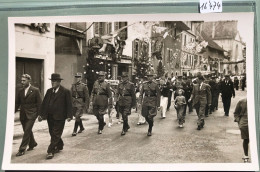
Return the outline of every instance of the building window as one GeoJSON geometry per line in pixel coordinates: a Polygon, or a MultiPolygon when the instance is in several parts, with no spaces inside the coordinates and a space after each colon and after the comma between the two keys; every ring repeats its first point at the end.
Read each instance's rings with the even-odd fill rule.
{"type": "MultiPolygon", "coordinates": [[[[127,38],[127,28],[124,29],[118,33],[118,37],[119,36],[121,40],[126,40],[127,38]]],[[[114,29],[115,31],[125,26],[127,26],[127,22],[115,22],[114,25],[114,29]]]]}
{"type": "Polygon", "coordinates": [[[184,40],[183,45],[186,46],[186,35],[184,35],[184,40]]]}
{"type": "Polygon", "coordinates": [[[102,36],[106,34],[105,26],[105,22],[97,22],[99,23],[94,23],[94,28],[95,34],[99,34],[99,36],[102,36]]]}
{"type": "Polygon", "coordinates": [[[107,23],[106,24],[106,33],[108,34],[112,32],[112,24],[113,23],[109,22],[107,23]]]}

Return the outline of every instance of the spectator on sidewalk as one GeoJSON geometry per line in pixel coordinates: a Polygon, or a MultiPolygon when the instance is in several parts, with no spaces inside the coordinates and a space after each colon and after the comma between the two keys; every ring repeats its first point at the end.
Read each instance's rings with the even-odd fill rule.
{"type": "Polygon", "coordinates": [[[26,149],[28,145],[30,147],[26,150],[29,151],[33,150],[33,148],[37,146],[37,142],[35,141],[32,129],[34,125],[35,121],[39,114],[42,101],[39,89],[31,85],[31,76],[27,74],[23,74],[21,78],[21,83],[23,87],[18,93],[16,98],[15,105],[15,111],[16,113],[20,107],[20,119],[22,126],[24,132],[21,144],[20,145],[19,150],[16,156],[21,156],[25,154],[26,149]]]}
{"type": "Polygon", "coordinates": [[[245,98],[243,99],[241,99],[237,104],[234,112],[234,116],[235,120],[234,121],[238,123],[239,128],[241,132],[241,138],[243,139],[243,143],[244,157],[243,159],[245,163],[249,162],[248,150],[249,144],[249,139],[248,122],[248,118],[247,103],[247,99],[245,98]]]}
{"type": "Polygon", "coordinates": [[[46,157],[47,159],[51,159],[54,157],[54,153],[58,153],[61,150],[63,150],[64,145],[63,141],[61,137],[64,129],[66,118],[68,122],[70,122],[72,118],[72,106],[70,90],[69,90],[65,88],[61,85],[61,80],[63,80],[60,76],[60,74],[54,73],[52,73],[50,81],[51,79],[52,88],[48,89],[43,100],[43,102],[41,108],[41,114],[38,119],[40,122],[44,119],[47,119],[47,121],[49,129],[49,133],[51,137],[51,141],[49,146],[47,152],[48,153],[46,157]]]}
{"type": "Polygon", "coordinates": [[[86,84],[82,83],[82,73],[76,73],[75,78],[75,82],[76,83],[72,84],[71,90],[72,98],[72,104],[73,108],[72,111],[73,115],[75,118],[75,122],[73,131],[72,136],[76,136],[78,132],[79,133],[83,133],[81,132],[85,129],[84,128],[81,117],[82,117],[84,109],[87,112],[89,105],[89,93],[88,88],[86,84]],[[78,130],[77,132],[79,126],[80,128],[79,132],[78,130]]]}

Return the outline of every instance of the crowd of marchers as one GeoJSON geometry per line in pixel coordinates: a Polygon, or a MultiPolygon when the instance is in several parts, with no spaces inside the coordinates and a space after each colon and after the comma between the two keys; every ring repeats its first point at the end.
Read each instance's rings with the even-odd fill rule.
{"type": "MultiPolygon", "coordinates": [[[[196,76],[156,77],[153,71],[147,73],[144,78],[136,78],[135,82],[130,82],[128,72],[123,72],[119,79],[119,85],[113,86],[104,80],[106,75],[105,71],[99,71],[97,79],[94,84],[90,95],[86,84],[82,82],[82,73],[75,74],[75,83],[73,83],[71,89],[67,89],[60,84],[63,79],[58,73],[53,73],[50,78],[52,86],[46,93],[42,101],[39,89],[31,85],[31,76],[27,74],[22,75],[21,80],[23,87],[18,93],[16,97],[15,111],[20,110],[20,119],[24,133],[20,147],[16,156],[21,156],[25,154],[25,151],[28,145],[27,152],[33,150],[37,145],[32,131],[36,118],[40,121],[47,120],[51,140],[47,150],[47,159],[52,159],[55,154],[63,150],[64,143],[61,137],[63,132],[66,120],[69,122],[74,116],[75,120],[72,136],[75,136],[85,130],[81,118],[83,113],[91,110],[98,120],[98,134],[102,134],[105,124],[104,115],[108,113],[109,119],[109,128],[112,124],[112,112],[116,110],[116,117],[122,121],[123,125],[121,135],[124,136],[130,128],[128,118],[134,108],[139,113],[138,125],[148,122],[148,129],[147,136],[152,136],[152,129],[154,125],[154,117],[158,114],[165,119],[172,103],[177,113],[178,122],[180,129],[184,127],[186,114],[192,112],[194,108],[198,116],[197,125],[197,130],[203,129],[205,124],[205,117],[217,110],[220,95],[222,100],[224,109],[224,116],[229,116],[231,99],[235,97],[235,87],[238,91],[236,80],[232,81],[229,75],[225,75],[223,78],[210,75],[203,75],[199,72],[196,76]]],[[[243,115],[243,134],[242,139],[246,140],[245,145],[249,143],[248,128],[245,130],[245,119],[247,119],[247,111],[239,112],[241,108],[237,107],[235,112],[236,122],[241,123],[240,119],[243,115]]],[[[245,88],[241,87],[242,91],[245,88]]]]}

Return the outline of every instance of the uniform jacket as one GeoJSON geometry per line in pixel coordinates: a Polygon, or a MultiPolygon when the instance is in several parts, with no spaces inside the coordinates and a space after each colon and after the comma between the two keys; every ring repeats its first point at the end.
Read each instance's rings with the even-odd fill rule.
{"type": "Polygon", "coordinates": [[[234,112],[235,122],[238,122],[239,128],[246,127],[248,127],[248,117],[247,104],[247,100],[246,98],[241,100],[237,103],[237,104],[234,112]]]}
{"type": "Polygon", "coordinates": [[[15,112],[17,111],[20,106],[20,120],[26,119],[24,118],[27,117],[27,119],[36,119],[40,112],[40,108],[42,101],[39,89],[35,87],[31,86],[30,87],[25,97],[25,90],[23,89],[19,90],[19,91],[16,98],[15,107],[15,112]]]}
{"type": "Polygon", "coordinates": [[[151,82],[145,82],[142,87],[140,93],[140,104],[141,102],[143,106],[145,106],[160,107],[160,102],[161,96],[159,88],[157,83],[153,81],[151,82]]]}
{"type": "MultiPolygon", "coordinates": [[[[62,86],[60,86],[58,91],[55,94],[53,102],[52,107],[56,107],[52,109],[54,110],[53,111],[52,115],[54,120],[64,120],[68,118],[72,118],[72,107],[71,96],[70,91],[62,86]]],[[[44,97],[41,108],[41,115],[43,119],[49,118],[48,117],[48,113],[49,103],[53,90],[53,88],[49,88],[51,89],[48,89],[44,97]]]]}
{"type": "Polygon", "coordinates": [[[100,83],[99,81],[95,81],[95,83],[94,83],[91,95],[92,97],[91,99],[93,103],[93,105],[105,106],[112,105],[112,99],[111,101],[112,95],[112,94],[109,83],[108,83],[104,81],[100,83]]]}
{"type": "Polygon", "coordinates": [[[83,83],[75,83],[77,84],[72,84],[71,91],[72,99],[72,103],[73,107],[83,107],[88,108],[89,104],[89,93],[87,85],[83,83]]]}
{"type": "Polygon", "coordinates": [[[235,91],[233,86],[233,82],[230,80],[228,80],[227,84],[225,80],[223,80],[222,82],[221,80],[220,88],[222,95],[222,97],[231,98],[233,94],[234,97],[235,95],[235,91]]]}
{"type": "Polygon", "coordinates": [[[124,82],[122,82],[118,85],[117,92],[116,96],[119,104],[119,106],[127,106],[127,105],[131,107],[136,107],[136,98],[135,85],[132,83],[128,81],[124,82]]]}
{"type": "Polygon", "coordinates": [[[201,88],[199,88],[199,84],[195,84],[193,87],[192,94],[191,96],[193,97],[193,106],[198,103],[203,104],[211,104],[212,98],[210,87],[208,84],[203,83],[201,86],[201,88]]]}

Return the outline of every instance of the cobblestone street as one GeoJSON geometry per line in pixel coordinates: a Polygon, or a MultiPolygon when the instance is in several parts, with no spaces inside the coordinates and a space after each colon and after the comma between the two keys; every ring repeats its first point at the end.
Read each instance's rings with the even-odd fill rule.
{"type": "MultiPolygon", "coordinates": [[[[195,111],[186,115],[186,122],[184,128],[179,128],[177,122],[177,116],[173,105],[164,120],[160,115],[156,115],[152,137],[147,137],[148,124],[137,125],[137,113],[133,112],[129,119],[131,128],[125,136],[121,136],[122,124],[118,124],[115,115],[113,117],[113,124],[111,128],[105,127],[101,136],[97,134],[98,123],[94,115],[84,114],[83,121],[86,130],[74,137],[71,136],[74,124],[74,120],[70,122],[66,122],[65,128],[63,134],[63,139],[65,144],[64,149],[51,160],[46,160],[45,158],[50,139],[46,121],[40,122],[36,122],[33,129],[38,146],[33,151],[25,152],[25,156],[15,157],[21,142],[22,130],[20,123],[16,119],[14,131],[14,137],[12,159],[12,163],[104,163],[206,163],[210,162],[215,163],[234,163],[232,162],[242,163],[243,152],[242,145],[242,141],[240,137],[240,132],[237,125],[234,121],[233,113],[236,103],[242,98],[246,97],[246,91],[236,91],[236,98],[231,100],[230,116],[225,118],[221,98],[219,100],[219,109],[209,116],[205,121],[205,127],[201,131],[196,130],[196,123],[197,117],[195,111]]],[[[106,116],[107,124],[108,120],[106,116]]]]}

